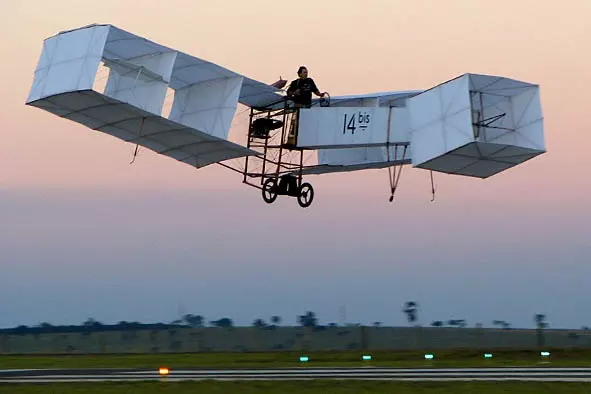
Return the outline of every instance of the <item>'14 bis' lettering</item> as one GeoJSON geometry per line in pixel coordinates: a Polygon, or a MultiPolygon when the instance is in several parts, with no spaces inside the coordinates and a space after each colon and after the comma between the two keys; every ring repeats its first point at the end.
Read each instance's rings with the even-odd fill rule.
{"type": "Polygon", "coordinates": [[[349,130],[353,135],[357,128],[364,130],[369,126],[370,122],[370,114],[365,112],[361,112],[351,115],[345,114],[344,118],[343,129],[343,135],[349,130]]]}

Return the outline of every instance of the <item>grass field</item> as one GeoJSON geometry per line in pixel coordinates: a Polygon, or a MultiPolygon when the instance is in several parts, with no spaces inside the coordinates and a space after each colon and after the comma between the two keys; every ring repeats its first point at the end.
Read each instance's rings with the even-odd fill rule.
{"type": "Polygon", "coordinates": [[[362,352],[328,352],[308,353],[309,361],[304,364],[299,361],[300,353],[281,352],[269,353],[221,353],[110,355],[44,355],[24,356],[0,355],[0,369],[37,368],[156,368],[167,365],[170,369],[179,368],[201,367],[254,368],[252,367],[268,368],[306,366],[311,367],[364,366],[419,367],[471,367],[504,366],[568,366],[591,367],[591,349],[549,349],[551,356],[544,360],[550,363],[541,364],[542,359],[539,351],[526,350],[520,351],[513,350],[495,351],[492,359],[484,359],[483,354],[487,351],[459,350],[431,351],[435,356],[434,360],[424,360],[424,352],[414,351],[410,352],[388,351],[370,352],[372,361],[361,361],[362,352]]]}
{"type": "Polygon", "coordinates": [[[233,393],[267,393],[271,394],[276,393],[286,394],[295,393],[323,394],[330,393],[342,394],[393,393],[401,394],[414,393],[440,393],[444,394],[461,393],[495,394],[502,393],[536,394],[553,393],[590,393],[590,387],[588,383],[576,383],[498,382],[455,382],[451,383],[427,382],[369,382],[349,381],[345,382],[309,381],[290,381],[288,382],[191,382],[169,383],[80,383],[54,384],[9,384],[0,386],[0,394],[46,394],[50,393],[71,394],[95,393],[108,394],[150,394],[154,393],[179,394],[191,393],[210,394],[233,393]]]}

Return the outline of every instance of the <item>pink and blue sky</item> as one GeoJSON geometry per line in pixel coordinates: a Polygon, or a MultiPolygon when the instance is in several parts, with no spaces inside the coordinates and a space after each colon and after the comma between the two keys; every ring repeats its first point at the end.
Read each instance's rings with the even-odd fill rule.
{"type": "MultiPolygon", "coordinates": [[[[4,79],[0,104],[1,133],[0,160],[0,327],[39,323],[79,323],[90,316],[107,323],[121,320],[172,321],[181,313],[203,314],[209,320],[229,315],[240,325],[278,314],[290,325],[306,310],[316,311],[322,323],[340,322],[339,308],[346,306],[348,322],[406,324],[401,308],[407,299],[419,302],[421,324],[441,319],[466,319],[470,325],[501,319],[518,326],[532,326],[534,313],[545,313],[552,328],[590,326],[588,285],[591,274],[591,183],[588,169],[591,135],[588,119],[591,106],[590,1],[572,0],[560,3],[531,0],[501,0],[493,2],[412,0],[321,1],[189,1],[147,2],[138,0],[89,2],[74,0],[35,1],[3,0],[0,49],[4,55],[0,67],[4,79]],[[314,204],[304,211],[293,199],[281,198],[271,206],[264,203],[258,190],[241,185],[241,177],[216,165],[199,170],[143,149],[133,165],[128,165],[135,147],[25,104],[44,39],[58,32],[92,23],[110,23],[155,41],[217,63],[264,82],[294,78],[298,65],[305,64],[321,89],[333,95],[427,88],[466,72],[500,75],[540,84],[548,153],[485,181],[435,173],[438,188],[435,202],[431,204],[429,172],[404,167],[395,204],[388,203],[388,176],[385,170],[311,177],[316,193],[314,204]]],[[[238,125],[232,133],[243,133],[245,127],[238,125]]]]}

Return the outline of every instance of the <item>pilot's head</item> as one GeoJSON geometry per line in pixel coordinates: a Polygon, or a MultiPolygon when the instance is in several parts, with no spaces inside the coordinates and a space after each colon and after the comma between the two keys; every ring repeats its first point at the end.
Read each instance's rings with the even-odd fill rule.
{"type": "Polygon", "coordinates": [[[306,67],[304,66],[300,66],[297,73],[298,73],[298,76],[303,79],[308,77],[308,71],[306,67]]]}

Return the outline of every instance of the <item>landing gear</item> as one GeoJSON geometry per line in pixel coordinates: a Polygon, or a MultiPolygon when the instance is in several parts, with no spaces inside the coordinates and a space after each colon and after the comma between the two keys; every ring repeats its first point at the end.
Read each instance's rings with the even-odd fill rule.
{"type": "MultiPolygon", "coordinates": [[[[271,204],[281,195],[296,197],[299,207],[306,208],[312,204],[314,196],[314,190],[311,184],[303,182],[303,177],[305,173],[304,152],[308,149],[298,147],[297,141],[299,112],[302,107],[285,98],[281,106],[279,101],[271,107],[255,109],[251,107],[247,148],[254,150],[259,154],[246,156],[244,168],[241,172],[243,176],[243,183],[260,189],[263,199],[267,204],[271,204]],[[248,178],[259,178],[257,183],[250,182],[248,178]],[[252,166],[251,161],[258,164],[252,166]]],[[[321,106],[330,106],[330,97],[324,97],[321,106]]]]}
{"type": "Polygon", "coordinates": [[[269,178],[263,182],[262,195],[264,201],[270,204],[274,202],[279,195],[286,195],[292,197],[296,197],[299,205],[304,208],[309,207],[313,201],[314,195],[314,189],[310,183],[303,183],[298,186],[298,177],[291,175],[284,175],[279,178],[279,182],[277,182],[275,178],[269,178]]]}
{"type": "Polygon", "coordinates": [[[268,178],[264,183],[262,189],[262,196],[264,201],[269,204],[273,203],[276,199],[278,195],[277,192],[277,188],[275,179],[271,178],[268,178]]]}
{"type": "Polygon", "coordinates": [[[314,190],[311,184],[307,183],[303,183],[300,187],[299,189],[299,193],[297,197],[299,205],[304,208],[310,206],[313,200],[314,196],[314,190]]]}

